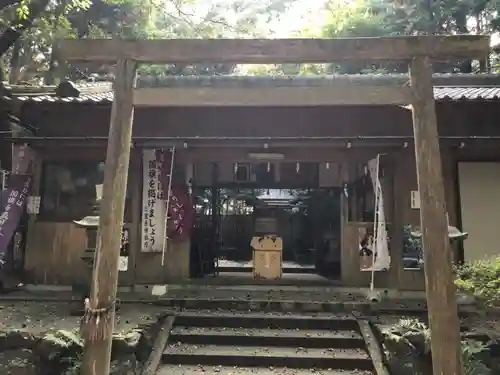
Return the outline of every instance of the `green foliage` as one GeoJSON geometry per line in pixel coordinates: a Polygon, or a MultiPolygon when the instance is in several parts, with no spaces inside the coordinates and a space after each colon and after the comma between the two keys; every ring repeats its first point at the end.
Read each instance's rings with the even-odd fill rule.
{"type": "Polygon", "coordinates": [[[83,348],[83,341],[78,330],[69,331],[65,330],[58,330],[49,333],[44,336],[44,341],[50,342],[54,348],[58,348],[58,350],[54,350],[50,352],[49,359],[53,360],[60,357],[67,349],[76,348],[83,348]]]}
{"type": "Polygon", "coordinates": [[[480,342],[472,340],[467,340],[462,342],[462,354],[464,369],[464,375],[489,375],[493,372],[486,366],[484,362],[480,357],[488,353],[489,349],[486,345],[480,342]]]}
{"type": "MultiPolygon", "coordinates": [[[[57,57],[52,47],[55,41],[62,38],[114,38],[133,39],[188,38],[253,37],[264,37],[269,35],[269,22],[278,18],[296,0],[215,0],[208,2],[204,0],[50,0],[46,12],[36,19],[32,28],[25,31],[19,41],[16,57],[10,51],[2,57],[2,62],[14,72],[12,76],[15,81],[38,81],[51,72],[51,61],[57,57]]],[[[192,64],[190,65],[171,65],[141,66],[139,72],[156,76],[173,75],[181,75],[232,74],[235,64],[192,64]]],[[[5,7],[0,6],[0,30],[5,30],[18,20],[27,18],[33,3],[45,0],[7,0],[10,4],[5,7]]],[[[100,64],[87,63],[76,66],[70,65],[65,77],[74,80],[85,79],[92,74],[109,74],[108,70],[100,64]]]]}
{"type": "MultiPolygon", "coordinates": [[[[303,30],[300,35],[310,37],[369,37],[426,34],[432,33],[449,34],[484,34],[493,33],[500,30],[500,2],[496,0],[445,0],[437,2],[430,2],[426,0],[349,0],[327,0],[325,7],[325,19],[307,29],[303,30]]],[[[397,63],[372,63],[358,62],[355,63],[329,64],[312,69],[308,66],[300,66],[293,74],[329,74],[333,73],[344,74],[389,73],[404,73],[408,69],[407,64],[397,63]]],[[[459,72],[468,73],[476,71],[486,64],[474,65],[469,61],[449,61],[435,64],[435,71],[445,73],[459,72]]],[[[286,75],[285,66],[276,65],[267,71],[272,75],[286,75]]],[[[496,55],[491,58],[493,67],[498,67],[496,55]]],[[[261,68],[257,74],[261,75],[265,72],[261,68]]]]}
{"type": "MultiPolygon", "coordinates": [[[[464,370],[464,375],[490,375],[493,373],[484,362],[483,358],[489,354],[489,350],[488,346],[481,342],[474,340],[464,340],[461,344],[462,355],[464,370]]],[[[430,331],[426,324],[416,319],[401,319],[396,325],[391,328],[391,333],[402,338],[408,339],[412,344],[421,343],[419,350],[423,350],[423,354],[430,354],[430,344],[431,338],[430,331]]]]}
{"type": "Polygon", "coordinates": [[[54,343],[55,344],[64,348],[68,348],[74,346],[83,347],[83,340],[78,330],[70,330],[72,331],[64,330],[59,330],[48,334],[45,337],[45,339],[54,343]]]}
{"type": "Polygon", "coordinates": [[[500,257],[488,259],[464,264],[456,268],[456,284],[459,289],[474,296],[486,306],[500,308],[500,257]]]}
{"type": "Polygon", "coordinates": [[[412,230],[413,230],[411,225],[408,225],[403,228],[403,253],[410,255],[418,255],[422,259],[422,243],[420,238],[417,238],[411,235],[412,230]]]}
{"type": "MultiPolygon", "coordinates": [[[[13,58],[9,55],[2,56],[4,65],[11,66],[14,72],[22,70],[22,76],[28,76],[30,72],[43,73],[30,78],[40,79],[51,67],[54,40],[65,37],[88,37],[137,39],[174,38],[270,37],[273,22],[278,20],[292,7],[303,6],[296,0],[192,0],[50,0],[47,10],[35,23],[31,29],[24,32],[19,48],[20,58],[13,58]]],[[[325,4],[324,15],[314,20],[312,25],[297,33],[296,37],[347,37],[411,35],[435,32],[448,34],[465,33],[492,33],[500,30],[500,2],[496,0],[446,0],[435,2],[424,0],[322,0],[325,4]]],[[[397,63],[371,63],[360,62],[336,64],[284,64],[239,68],[240,72],[256,75],[305,75],[342,73],[377,73],[406,72],[408,65],[397,63]]],[[[234,65],[212,66],[206,64],[185,66],[171,65],[160,65],[152,67],[141,67],[141,73],[157,76],[195,74],[231,74],[238,68],[234,65]]],[[[27,18],[31,5],[42,0],[6,0],[7,5],[0,6],[0,27],[4,30],[14,22],[27,18]]],[[[469,72],[479,68],[468,62],[452,62],[435,64],[436,72],[469,72]]],[[[70,67],[69,79],[84,78],[93,73],[101,73],[102,66],[87,64],[87,66],[70,67]]],[[[493,54],[491,64],[495,70],[499,65],[497,56],[493,54]]],[[[16,79],[23,80],[18,74],[12,74],[16,79]]]]}
{"type": "Polygon", "coordinates": [[[426,324],[417,319],[400,319],[396,325],[395,325],[391,331],[396,334],[403,336],[409,333],[421,333],[428,341],[430,338],[430,333],[426,324]]]}

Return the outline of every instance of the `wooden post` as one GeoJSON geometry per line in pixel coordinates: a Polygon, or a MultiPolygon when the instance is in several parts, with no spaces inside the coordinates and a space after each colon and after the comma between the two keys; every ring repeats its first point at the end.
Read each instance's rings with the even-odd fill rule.
{"type": "Polygon", "coordinates": [[[131,164],[132,168],[132,176],[131,181],[133,181],[133,185],[131,188],[131,205],[132,213],[130,234],[129,263],[128,263],[130,278],[133,290],[135,290],[136,276],[136,267],[138,254],[141,248],[141,231],[142,209],[142,193],[140,181],[142,180],[142,152],[139,150],[132,150],[132,160],[131,164]]]}
{"type": "Polygon", "coordinates": [[[129,166],[133,117],[134,112],[133,103],[133,90],[135,85],[136,63],[130,60],[119,60],[117,64],[115,84],[115,93],[111,116],[103,189],[103,199],[100,210],[100,223],[98,239],[98,247],[95,258],[91,289],[90,308],[86,310],[83,330],[85,341],[83,369],[83,375],[104,375],[110,373],[111,347],[115,316],[115,300],[117,291],[119,254],[123,221],[128,170],[129,166]]]}
{"type": "Polygon", "coordinates": [[[413,104],[413,121],[418,185],[421,202],[420,215],[425,267],[425,278],[431,339],[431,347],[433,362],[433,375],[463,375],[463,370],[461,357],[459,320],[456,299],[456,290],[453,279],[452,264],[452,254],[448,236],[448,226],[446,216],[446,206],[436,117],[432,81],[432,65],[429,57],[422,56],[412,58],[410,70],[410,79],[414,94],[413,104]]]}

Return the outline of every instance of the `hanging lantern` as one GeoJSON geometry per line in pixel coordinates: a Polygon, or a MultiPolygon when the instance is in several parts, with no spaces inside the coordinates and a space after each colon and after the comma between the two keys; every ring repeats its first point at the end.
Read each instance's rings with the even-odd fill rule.
{"type": "Polygon", "coordinates": [[[325,167],[328,171],[330,168],[330,163],[328,162],[326,162],[325,167]]]}
{"type": "Polygon", "coordinates": [[[234,166],[234,173],[236,174],[238,171],[238,163],[235,163],[234,166]]]}
{"type": "Polygon", "coordinates": [[[298,161],[296,164],[296,173],[299,173],[300,171],[300,164],[298,161]]]}
{"type": "Polygon", "coordinates": [[[267,164],[267,172],[269,173],[271,170],[271,164],[269,161],[267,164]]]}

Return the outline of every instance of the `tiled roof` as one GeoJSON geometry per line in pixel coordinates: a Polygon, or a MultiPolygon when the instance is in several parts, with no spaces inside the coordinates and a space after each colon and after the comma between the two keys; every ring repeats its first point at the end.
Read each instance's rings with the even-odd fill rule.
{"type": "Polygon", "coordinates": [[[435,99],[440,101],[449,100],[500,100],[500,86],[493,87],[435,87],[434,90],[435,99]]]}
{"type": "MultiPolygon", "coordinates": [[[[140,77],[139,87],[157,87],[190,89],[227,88],[240,88],[244,89],[284,87],[322,87],[338,85],[373,86],[387,85],[400,86],[408,84],[408,74],[360,74],[358,75],[297,76],[260,77],[256,76],[172,76],[159,78],[149,77],[140,77]]],[[[433,81],[436,100],[442,101],[471,100],[500,100],[500,75],[482,74],[433,74],[433,81]]],[[[66,82],[63,91],[53,87],[41,87],[38,91],[34,88],[12,87],[10,97],[21,102],[36,102],[109,103],[113,101],[112,83],[84,84],[73,85],[66,82]],[[56,92],[62,92],[65,96],[56,96],[56,92]]]]}
{"type": "MultiPolygon", "coordinates": [[[[435,100],[440,101],[459,101],[463,100],[468,101],[495,101],[500,100],[500,86],[498,87],[434,87],[435,100]]],[[[42,102],[75,103],[111,103],[113,100],[113,93],[111,90],[110,92],[94,94],[82,94],[78,97],[60,97],[49,95],[41,95],[15,96],[16,99],[25,102],[42,102]]]]}
{"type": "Polygon", "coordinates": [[[108,92],[95,94],[82,94],[78,97],[60,97],[52,95],[33,95],[27,96],[23,95],[19,95],[14,96],[15,99],[24,102],[37,102],[72,103],[111,103],[113,100],[113,90],[108,92]]]}

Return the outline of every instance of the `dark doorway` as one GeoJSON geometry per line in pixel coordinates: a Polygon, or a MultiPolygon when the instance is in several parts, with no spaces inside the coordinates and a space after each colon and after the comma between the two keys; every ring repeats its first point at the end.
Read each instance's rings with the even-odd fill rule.
{"type": "Polygon", "coordinates": [[[194,187],[194,193],[196,204],[196,217],[192,240],[192,276],[197,277],[226,272],[252,272],[252,251],[250,243],[257,230],[255,222],[264,217],[274,221],[276,234],[283,238],[283,273],[316,273],[329,278],[336,279],[340,278],[340,238],[341,234],[340,215],[340,206],[341,188],[287,188],[283,186],[275,186],[271,188],[227,185],[229,186],[194,187]]]}

